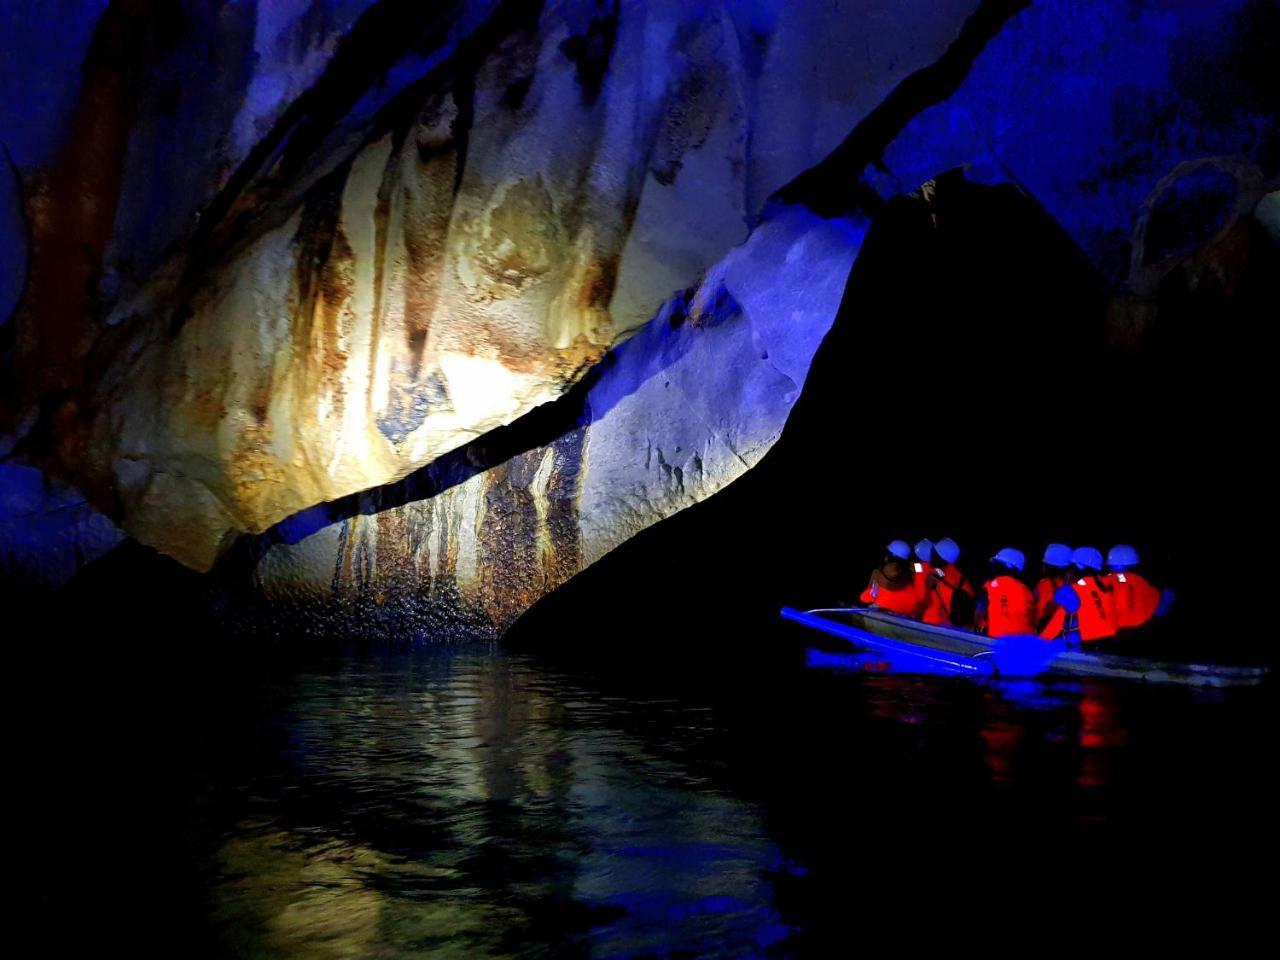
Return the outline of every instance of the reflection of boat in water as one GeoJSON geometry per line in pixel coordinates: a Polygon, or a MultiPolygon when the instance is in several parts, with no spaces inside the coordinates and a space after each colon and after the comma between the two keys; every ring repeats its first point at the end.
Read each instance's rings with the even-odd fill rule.
{"type": "MultiPolygon", "coordinates": [[[[846,640],[861,649],[876,653],[890,668],[913,672],[1016,676],[1031,676],[1044,673],[1080,677],[1105,677],[1200,686],[1223,687],[1251,686],[1260,684],[1269,671],[1267,667],[1170,662],[1069,648],[1061,641],[1048,642],[1030,635],[993,639],[960,628],[931,625],[873,608],[855,608],[805,611],[783,608],[782,617],[846,640]]],[[[841,665],[842,655],[810,651],[811,665],[841,665]]]]}

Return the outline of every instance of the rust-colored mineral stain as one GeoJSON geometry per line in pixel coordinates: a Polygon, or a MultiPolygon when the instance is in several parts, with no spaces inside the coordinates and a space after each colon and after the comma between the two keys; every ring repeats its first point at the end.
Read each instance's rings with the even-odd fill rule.
{"type": "Polygon", "coordinates": [[[249,404],[250,410],[258,427],[265,429],[273,391],[272,367],[268,364],[261,369],[251,391],[249,404]]]}
{"type": "MultiPolygon", "coordinates": [[[[385,292],[388,249],[390,242],[391,199],[398,192],[399,174],[404,136],[403,131],[393,138],[393,145],[385,161],[373,212],[374,235],[373,244],[373,282],[370,324],[370,340],[371,346],[367,362],[367,383],[375,382],[378,354],[381,345],[383,321],[386,313],[385,292]]],[[[366,398],[366,408],[371,417],[374,399],[371,393],[366,398]]]]}
{"type": "Polygon", "coordinates": [[[354,287],[355,261],[354,252],[344,233],[340,230],[336,233],[330,256],[325,265],[320,281],[322,292],[322,307],[318,348],[319,367],[315,369],[322,381],[332,388],[335,406],[340,409],[343,395],[343,379],[348,355],[342,344],[342,315],[347,310],[354,287]]]}
{"type": "Polygon", "coordinates": [[[343,381],[347,355],[341,344],[341,317],[354,291],[355,253],[339,224],[341,190],[347,171],[341,171],[341,176],[333,175],[309,201],[294,239],[295,287],[297,308],[290,320],[290,335],[302,372],[302,396],[317,397],[325,385],[330,388],[335,409],[340,409],[344,398],[343,381]]]}
{"type": "Polygon", "coordinates": [[[92,301],[93,283],[111,234],[122,184],[129,136],[136,119],[142,77],[152,56],[154,22],[163,5],[157,0],[118,0],[110,5],[99,21],[85,61],[84,76],[66,142],[49,171],[28,186],[26,207],[32,234],[28,287],[17,318],[15,368],[21,371],[23,405],[56,390],[77,387],[83,375],[83,359],[91,347],[96,330],[92,301]]]}
{"type": "Polygon", "coordinates": [[[334,593],[340,595],[351,591],[356,579],[354,570],[356,547],[359,536],[358,526],[361,518],[357,515],[342,522],[342,528],[340,534],[340,547],[332,587],[334,593]]]}
{"type": "Polygon", "coordinates": [[[547,593],[581,570],[579,509],[583,448],[582,431],[575,431],[554,442],[551,470],[540,505],[532,485],[549,448],[536,448],[518,456],[485,474],[486,517],[477,532],[481,574],[477,599],[496,627],[504,628],[547,593]]]}
{"type": "Polygon", "coordinates": [[[194,427],[208,431],[214,430],[226,417],[227,403],[225,378],[216,378],[197,372],[194,376],[179,381],[173,378],[166,378],[164,383],[172,383],[175,388],[184,387],[179,398],[183,403],[181,408],[184,421],[194,427]]]}
{"type": "Polygon", "coordinates": [[[540,176],[531,181],[521,180],[508,185],[500,201],[487,213],[484,230],[478,236],[474,259],[489,277],[488,294],[498,298],[516,293],[548,272],[563,255],[554,203],[540,176]]]}
{"type": "Polygon", "coordinates": [[[616,286],[620,260],[620,252],[610,256],[594,259],[589,265],[586,276],[579,293],[579,307],[585,310],[607,310],[616,286]]]}
{"type": "Polygon", "coordinates": [[[377,581],[381,589],[389,594],[416,593],[418,585],[413,560],[414,533],[404,508],[379,512],[375,517],[376,531],[376,561],[377,581]]]}
{"type": "Polygon", "coordinates": [[[405,188],[406,215],[404,221],[404,244],[409,268],[405,289],[405,334],[410,354],[410,375],[414,381],[420,376],[423,353],[431,320],[438,303],[452,209],[452,188],[457,170],[457,156],[454,150],[432,154],[429,159],[419,162],[417,171],[418,181],[416,192],[405,188]]]}

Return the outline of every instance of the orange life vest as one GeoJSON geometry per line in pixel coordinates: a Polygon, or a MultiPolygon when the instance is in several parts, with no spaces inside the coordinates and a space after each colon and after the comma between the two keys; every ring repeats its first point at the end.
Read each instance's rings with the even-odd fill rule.
{"type": "Polygon", "coordinates": [[[1035,634],[1035,599],[1031,590],[1014,576],[1000,575],[987,582],[984,586],[988,600],[986,615],[986,634],[991,637],[1017,635],[1035,634]]]}
{"type": "Polygon", "coordinates": [[[1056,590],[1068,582],[1067,576],[1064,574],[1040,578],[1035,588],[1036,612],[1037,623],[1042,623],[1058,608],[1053,598],[1056,590]]]}
{"type": "Polygon", "coordinates": [[[934,624],[947,624],[952,622],[952,612],[954,608],[954,594],[957,589],[961,589],[971,598],[975,596],[975,590],[961,571],[953,564],[947,563],[941,566],[923,565],[931,571],[924,581],[926,594],[924,611],[922,617],[924,622],[934,624]]]}
{"type": "Polygon", "coordinates": [[[1161,592],[1142,575],[1132,571],[1119,571],[1110,573],[1103,578],[1103,582],[1111,587],[1116,615],[1116,623],[1119,628],[1135,627],[1140,626],[1152,618],[1160,604],[1161,592]]]}
{"type": "Polygon", "coordinates": [[[914,618],[919,616],[922,608],[923,596],[920,587],[920,578],[916,574],[910,582],[897,589],[893,589],[882,583],[878,583],[873,579],[860,596],[860,601],[866,604],[872,604],[880,609],[914,618]]]}
{"type": "Polygon", "coordinates": [[[1072,615],[1059,606],[1040,635],[1047,639],[1055,639],[1064,634],[1078,631],[1081,640],[1086,642],[1114,637],[1117,627],[1117,620],[1113,594],[1096,575],[1090,575],[1077,579],[1071,585],[1080,602],[1080,608],[1072,615]]]}

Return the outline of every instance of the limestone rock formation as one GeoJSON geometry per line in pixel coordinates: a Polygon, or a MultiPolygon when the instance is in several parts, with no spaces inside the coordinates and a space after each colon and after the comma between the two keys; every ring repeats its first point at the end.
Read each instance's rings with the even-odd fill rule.
{"type": "MultiPolygon", "coordinates": [[[[734,346],[721,345],[693,360],[682,351],[670,360],[662,318],[680,309],[676,300],[642,333],[619,349],[588,392],[581,419],[588,424],[456,483],[434,487],[404,504],[384,504],[375,496],[349,506],[319,531],[269,548],[256,568],[258,586],[278,605],[296,599],[313,612],[336,600],[367,623],[406,598],[425,605],[477,609],[479,622],[503,628],[535,599],[649,524],[707,495],[743,471],[732,459],[715,457],[695,442],[729,426],[760,438],[747,462],[754,464],[777,436],[796,391],[771,385],[773,416],[745,428],[758,404],[720,385],[739,376],[734,346]],[[598,419],[593,398],[611,395],[634,357],[660,358],[664,388],[639,391],[598,419]],[[718,385],[673,410],[663,403],[668,379],[686,395],[692,382],[718,385]],[[685,443],[663,438],[671,433],[684,435],[685,443]]],[[[879,128],[892,137],[881,163],[869,166],[861,182],[886,196],[911,191],[938,171],[960,163],[980,182],[1018,183],[1034,204],[1045,203],[1098,272],[1124,294],[1113,301],[1121,310],[1143,283],[1155,282],[1223,235],[1252,210],[1268,180],[1258,165],[1251,125],[1259,117],[1202,119],[1201,142],[1221,152],[1191,159],[1155,118],[1126,118],[1140,134],[1135,141],[1117,141],[1100,105],[1137,85],[1157,104],[1175,97],[1162,73],[1144,77],[1142,62],[1083,49],[1090,32],[1065,42],[1069,56],[1052,69],[1028,74],[1029,51],[1064,43],[1055,26],[1072,13],[1053,4],[1003,24],[969,70],[955,69],[936,88],[959,87],[936,107],[919,95],[895,116],[869,115],[828,158],[782,192],[785,198],[819,205],[859,182],[845,173],[874,158],[865,141],[879,128]],[[1087,74],[1097,107],[1070,146],[1075,165],[1047,164],[1057,110],[1069,111],[1075,94],[1066,79],[1087,74]],[[1183,225],[1187,195],[1203,208],[1214,189],[1225,196],[1223,215],[1205,226],[1183,225]],[[1011,93],[1023,107],[1003,113],[993,89],[1007,90],[1017,77],[1027,84],[1011,93]],[[1170,190],[1180,214],[1159,230],[1148,225],[1169,203],[1170,190]],[[1163,253],[1148,259],[1142,250],[1163,231],[1163,253]],[[1129,258],[1128,240],[1142,268],[1121,283],[1129,258]],[[1111,199],[1098,200],[1090,184],[1113,183],[1111,199]],[[1200,170],[1219,172],[1208,180],[1186,176],[1200,170]],[[966,118],[979,118],[986,135],[971,129],[966,118]]],[[[756,296],[737,326],[756,327],[760,318],[780,316],[769,301],[803,302],[807,287],[791,271],[789,258],[768,255],[768,231],[789,232],[794,208],[780,208],[778,222],[767,219],[729,260],[774,296],[756,296]]],[[[1097,4],[1098,19],[1113,25],[1116,44],[1139,44],[1140,28],[1155,29],[1146,10],[1133,25],[1119,12],[1097,4]]],[[[789,343],[796,371],[806,370],[817,339],[779,329],[769,339],[767,353],[789,343]]],[[[807,325],[828,326],[837,303],[815,304],[807,325]]],[[[694,299],[715,299],[718,268],[709,271],[694,299]]],[[[1188,25],[1166,19],[1159,28],[1186,42],[1188,25]]],[[[1206,63],[1221,63],[1224,50],[1208,44],[1197,51],[1206,63]]],[[[928,183],[916,192],[927,206],[933,193],[928,183]]],[[[1232,14],[1218,11],[1218,20],[1238,29],[1232,14]]],[[[725,292],[738,304],[744,299],[732,285],[725,292]]],[[[1192,58],[1179,61],[1181,69],[1196,70],[1192,58]]],[[[855,252],[861,233],[847,240],[855,252]]]]}
{"type": "MultiPolygon", "coordinates": [[[[261,531],[302,508],[390,482],[562,393],[613,345],[647,320],[674,289],[684,288],[744,237],[769,194],[815,161],[900,78],[944,50],[973,3],[899,13],[894,31],[870,30],[896,4],[875,5],[858,17],[839,16],[839,4],[689,4],[656,0],[642,4],[548,3],[537,18],[518,18],[504,5],[486,17],[464,4],[456,14],[476,37],[366,117],[359,101],[327,131],[288,128],[274,158],[251,156],[204,213],[198,230],[142,286],[113,305],[93,349],[98,372],[58,415],[60,461],[132,535],[198,569],[208,569],[240,533],[261,531]],[[799,66],[823,64],[817,84],[790,82],[799,66]]],[[[367,13],[391,18],[398,5],[387,3],[367,13]]]]}
{"type": "Polygon", "coordinates": [[[125,534],[90,505],[80,493],[66,484],[46,477],[36,468],[18,464],[0,464],[0,589],[0,593],[28,591],[64,584],[87,565],[121,543],[125,534]]]}
{"type": "MultiPolygon", "coordinates": [[[[2,235],[26,246],[5,262],[4,296],[22,301],[0,332],[0,462],[23,491],[33,465],[72,481],[126,533],[198,570],[247,558],[255,587],[282,607],[421,605],[465,612],[485,629],[501,629],[534,600],[645,527],[718,491],[756,463],[778,436],[836,308],[868,220],[891,198],[910,192],[929,207],[936,176],[963,167],[971,181],[1012,184],[1067,232],[1113,298],[1112,345],[1138,351],[1153,327],[1151,300],[1166,278],[1229,284],[1247,231],[1274,226],[1279,103],[1264,40],[1276,17],[1251,0],[1173,9],[1159,2],[952,0],[933,3],[739,0],[452,0],[284,0],[276,4],[114,3],[65,47],[85,54],[77,93],[11,144],[24,201],[0,206],[2,235]]],[[[23,518],[71,516],[18,501],[23,518]]],[[[116,527],[78,502],[96,530],[116,527]]]]}
{"type": "MultiPolygon", "coordinates": [[[[436,611],[458,608],[475,613],[471,620],[501,631],[535,600],[646,527],[716,492],[751,468],[775,442],[804,383],[809,362],[835,316],[866,223],[861,221],[821,219],[800,207],[778,212],[709,272],[700,285],[668,302],[649,326],[612,352],[578,402],[565,409],[566,430],[548,443],[537,445],[425,498],[389,508],[375,499],[352,502],[345,515],[292,543],[277,543],[266,550],[256,568],[256,584],[267,600],[281,609],[323,610],[329,602],[366,600],[372,607],[406,599],[436,611]],[[779,289],[793,291],[785,300],[776,296],[779,289]]],[[[468,462],[484,461],[483,441],[464,451],[468,462]]]]}

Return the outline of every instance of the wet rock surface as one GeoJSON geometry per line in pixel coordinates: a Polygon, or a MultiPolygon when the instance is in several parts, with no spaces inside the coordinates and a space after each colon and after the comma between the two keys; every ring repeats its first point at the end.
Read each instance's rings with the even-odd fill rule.
{"type": "Polygon", "coordinates": [[[582,388],[558,401],[550,437],[488,467],[493,444],[506,455],[520,434],[519,425],[505,437],[482,438],[449,459],[450,471],[439,462],[398,489],[309,512],[291,520],[262,542],[255,566],[255,584],[271,605],[287,609],[294,600],[312,609],[329,600],[370,601],[375,607],[407,598],[446,610],[460,604],[501,630],[538,599],[636,533],[721,489],[751,468],[778,437],[803,384],[810,358],[833,320],[866,224],[850,220],[823,220],[801,208],[775,216],[692,290],[670,301],[651,325],[610,353],[582,388]],[[780,285],[798,292],[783,304],[774,295],[780,285]]]}
{"type": "MultiPolygon", "coordinates": [[[[195,232],[164,229],[178,245],[143,281],[114,283],[97,321],[83,322],[73,304],[35,295],[19,338],[22,355],[59,353],[58,371],[26,378],[20,397],[71,389],[57,411],[57,457],[94,499],[136,537],[197,569],[208,569],[239,533],[259,531],[305,507],[390,482],[564,392],[611,347],[745,238],[768,194],[814,162],[898,80],[942,50],[973,4],[908,14],[901,28],[861,43],[862,76],[846,63],[813,90],[788,82],[798,62],[833,61],[861,24],[838,16],[838,5],[702,5],[655,2],[625,8],[589,3],[456,5],[434,19],[401,3],[374,4],[350,29],[323,72],[283,113],[263,101],[208,123],[242,146],[246,128],[280,116],[205,206],[195,232]],[[411,41],[442,23],[449,26],[429,51],[411,41]],[[51,345],[46,314],[61,316],[66,328],[51,345]],[[780,137],[777,126],[805,116],[810,126],[780,137]],[[75,370],[92,350],[91,375],[77,387],[75,370]]],[[[135,148],[160,109],[138,84],[182,50],[183,20],[158,39],[120,39],[104,29],[92,48],[110,63],[102,83],[122,91],[115,134],[135,148]],[[131,42],[144,65],[130,66],[131,42]]],[[[71,256],[84,272],[119,255],[110,211],[121,210],[123,237],[144,208],[130,154],[120,148],[113,169],[87,163],[103,198],[95,248],[83,256],[35,254],[37,286],[55,283],[42,265],[71,256]]],[[[226,61],[243,62],[266,32],[292,27],[218,24],[226,61]]],[[[279,58],[249,70],[247,89],[270,88],[279,58]]],[[[121,11],[115,31],[138,25],[121,11]]],[[[164,196],[179,188],[162,180],[154,188],[164,196]]],[[[77,207],[61,213],[69,234],[77,207]]]]}
{"type": "MultiPolygon", "coordinates": [[[[813,469],[830,472],[841,436],[868,437],[867,416],[911,388],[927,394],[919,350],[958,366],[977,391],[1029,399],[1055,378],[1041,363],[1135,364],[1157,410],[1177,389],[1161,358],[1189,362],[1187,325],[1215,312],[1241,325],[1271,296],[1258,279],[1273,253],[1274,192],[1280,169],[1265,4],[1242,2],[1175,12],[1160,4],[978,2],[914,5],[545,2],[421,4],[388,1],[228,7],[110,4],[86,37],[85,71],[56,145],[51,121],[14,148],[21,209],[5,213],[4,235],[30,239],[6,271],[24,299],[0,333],[4,353],[3,464],[72,480],[87,496],[85,515],[213,577],[227,608],[265,603],[324,632],[339,621],[500,632],[533,603],[640,532],[720,491],[758,463],[779,437],[837,309],[868,224],[903,203],[931,227],[981,214],[1045,240],[1057,265],[999,331],[1018,359],[991,366],[991,325],[973,285],[928,307],[961,318],[952,328],[921,318],[916,286],[945,288],[969,250],[921,246],[918,274],[900,273],[902,310],[841,308],[858,403],[827,409],[813,469]],[[216,92],[197,84],[201,71],[217,73],[216,92]],[[1010,190],[1027,206],[1010,215],[1010,190]]],[[[1019,461],[1034,470],[1053,443],[1019,461]]]]}
{"type": "Polygon", "coordinates": [[[0,595],[16,601],[20,592],[42,595],[67,583],[87,566],[120,544],[126,535],[84,499],[82,494],[65,484],[50,480],[37,468],[19,464],[0,464],[0,579],[0,595]]]}

